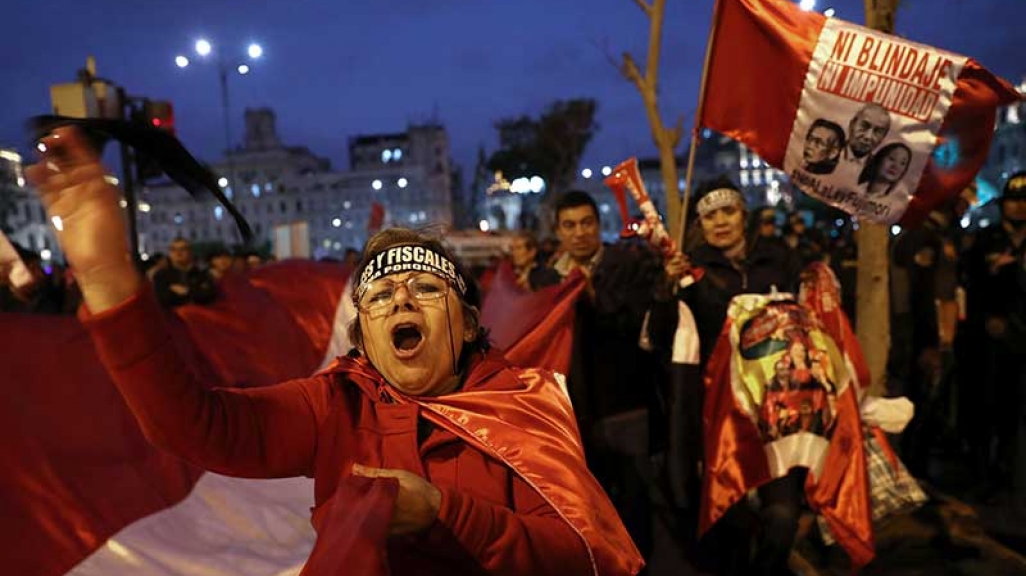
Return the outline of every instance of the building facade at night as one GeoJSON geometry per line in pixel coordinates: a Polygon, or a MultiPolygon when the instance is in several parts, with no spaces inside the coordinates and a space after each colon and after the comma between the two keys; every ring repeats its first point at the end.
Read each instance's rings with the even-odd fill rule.
{"type": "MultiPolygon", "coordinates": [[[[347,248],[361,249],[368,236],[367,228],[373,204],[380,203],[385,212],[384,225],[424,226],[452,224],[452,203],[448,140],[443,126],[411,127],[408,132],[383,136],[359,136],[350,140],[351,171],[333,171],[328,162],[302,147],[285,147],[278,138],[273,111],[247,110],[245,143],[213,167],[225,192],[251,225],[258,244],[273,241],[275,226],[305,222],[309,237],[311,257],[340,257],[347,248]]],[[[147,186],[140,196],[139,230],[141,251],[151,253],[165,250],[170,241],[179,236],[192,241],[216,242],[230,246],[240,243],[239,233],[229,214],[213,199],[197,203],[181,188],[169,182],[147,186]]]]}
{"type": "Polygon", "coordinates": [[[6,222],[4,228],[10,231],[10,239],[23,247],[43,255],[48,259],[59,252],[56,237],[41,203],[31,189],[26,186],[23,170],[23,157],[14,149],[0,148],[0,211],[6,214],[6,222]]]}
{"type": "MultiPolygon", "coordinates": [[[[251,224],[259,244],[273,241],[278,226],[304,222],[308,234],[311,257],[340,257],[347,248],[362,248],[373,205],[384,207],[384,225],[424,227],[436,224],[453,226],[455,212],[465,213],[460,227],[495,232],[520,228],[525,207],[539,206],[545,188],[497,186],[493,175],[483,168],[485,153],[481,150],[478,171],[464,203],[455,200],[458,185],[445,128],[437,123],[410,125],[405,132],[356,135],[348,140],[349,170],[334,170],[328,161],[304,147],[285,145],[278,135],[274,112],[264,108],[245,112],[246,131],[241,144],[212,166],[225,192],[251,224]]],[[[236,245],[241,241],[232,218],[213,198],[197,202],[176,185],[167,181],[148,184],[140,190],[137,218],[141,252],[149,254],[165,251],[170,241],[179,236],[194,241],[236,245]]],[[[774,205],[792,209],[797,201],[783,172],[769,166],[746,146],[707,129],[696,152],[694,184],[724,173],[740,186],[751,207],[774,205]]],[[[21,154],[13,149],[0,149],[0,204],[12,242],[59,260],[59,247],[41,204],[24,181],[21,154]]],[[[996,203],[992,202],[1010,175],[1026,168],[1026,102],[999,109],[989,159],[977,178],[984,207],[971,215],[973,225],[996,221],[996,203]]],[[[623,225],[615,198],[602,181],[611,164],[582,166],[572,187],[589,192],[596,199],[602,218],[602,235],[608,242],[616,239],[623,225]]],[[[643,180],[659,211],[665,214],[666,195],[657,159],[638,159],[643,180]]],[[[553,235],[550,213],[538,226],[541,237],[553,235]]],[[[678,160],[679,190],[684,188],[686,150],[678,160]]],[[[636,215],[636,206],[629,200],[628,209],[636,215]]],[[[1026,94],[1026,80],[1018,88],[1026,94]]]]}
{"type": "Polygon", "coordinates": [[[749,207],[778,206],[782,202],[787,207],[791,207],[793,200],[790,184],[783,171],[772,167],[745,145],[721,134],[705,129],[696,152],[695,174],[693,179],[696,184],[704,180],[721,175],[725,175],[741,188],[749,207]]]}
{"type": "MultiPolygon", "coordinates": [[[[783,172],[769,166],[756,154],[745,146],[725,136],[706,130],[697,149],[693,187],[705,180],[724,174],[742,189],[750,206],[778,205],[782,202],[789,206],[793,199],[788,182],[783,172]]],[[[483,200],[477,213],[478,226],[491,231],[516,229],[520,227],[522,211],[533,203],[526,201],[535,191],[523,188],[497,186],[493,179],[483,172],[478,178],[480,190],[472,191],[483,200]]],[[[602,181],[612,171],[612,165],[582,167],[572,188],[589,192],[599,207],[604,241],[614,241],[624,226],[614,194],[602,181]]],[[[666,215],[666,191],[658,158],[639,158],[638,165],[645,187],[660,213],[666,215]]],[[[686,154],[677,160],[678,176],[677,191],[683,191],[685,184],[686,154]]],[[[552,222],[542,222],[539,232],[542,237],[552,235],[552,222]]],[[[637,216],[639,211],[633,200],[628,199],[629,214],[637,216]]]]}
{"type": "MultiPolygon", "coordinates": [[[[544,193],[543,186],[530,187],[530,181],[520,187],[512,183],[500,184],[485,171],[481,172],[476,197],[481,199],[476,215],[478,228],[489,231],[500,231],[515,230],[522,227],[524,210],[534,210],[534,206],[541,204],[536,197],[544,193]]],[[[593,197],[599,209],[602,236],[605,241],[611,242],[617,239],[624,225],[617,202],[612,192],[602,181],[613,170],[611,165],[582,168],[570,188],[586,192],[593,197]]],[[[657,208],[663,213],[665,209],[665,193],[658,159],[639,159],[639,168],[647,190],[657,208]]],[[[540,215],[539,237],[553,236],[554,216],[550,211],[540,215]]],[[[631,214],[637,214],[637,207],[632,200],[628,200],[628,208],[631,214]]],[[[555,200],[549,197],[549,205],[555,200]]]]}
{"type": "MultiPolygon", "coordinates": [[[[1005,182],[1012,174],[1026,169],[1026,101],[1020,101],[1000,109],[997,113],[995,132],[987,162],[978,176],[996,191],[1001,191],[1005,182]]],[[[1026,79],[1018,87],[1020,94],[1026,95],[1026,79]]]]}

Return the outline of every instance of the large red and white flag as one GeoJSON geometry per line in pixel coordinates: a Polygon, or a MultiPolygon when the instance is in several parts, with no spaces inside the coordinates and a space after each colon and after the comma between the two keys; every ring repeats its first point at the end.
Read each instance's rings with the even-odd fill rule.
{"type": "MultiPolygon", "coordinates": [[[[314,500],[312,479],[252,480],[228,477],[204,471],[149,445],[105,370],[85,329],[72,317],[0,314],[0,356],[3,360],[0,411],[0,511],[0,531],[8,540],[3,556],[4,573],[32,576],[139,574],[286,575],[317,567],[318,554],[311,555],[315,540],[309,512],[314,500]]],[[[347,268],[301,261],[284,261],[241,276],[230,276],[221,283],[222,295],[212,306],[186,306],[174,311],[170,327],[187,363],[204,381],[225,386],[262,386],[315,373],[349,350],[346,327],[355,314],[347,268]]],[[[496,324],[495,340],[513,363],[567,371],[575,301],[584,284],[580,279],[534,294],[511,294],[486,306],[485,319],[496,324]]],[[[358,547],[368,534],[354,534],[352,541],[322,543],[322,548],[358,547]]],[[[380,513],[366,515],[368,531],[379,530],[380,513]]],[[[347,517],[358,516],[364,508],[346,511],[347,517]]]]}
{"type": "MultiPolygon", "coordinates": [[[[0,508],[0,532],[6,540],[2,572],[30,576],[140,574],[276,575],[299,574],[315,540],[308,513],[313,501],[312,479],[252,480],[226,477],[204,471],[149,445],[104,368],[85,329],[72,317],[0,314],[0,391],[5,399],[0,404],[0,508]]],[[[262,386],[312,373],[347,349],[345,325],[352,315],[351,302],[343,296],[348,272],[342,267],[298,261],[288,261],[262,268],[246,276],[227,277],[221,285],[223,296],[211,306],[178,308],[170,327],[187,363],[207,382],[230,386],[262,386]]]]}
{"type": "Polygon", "coordinates": [[[986,160],[993,131],[996,107],[1020,99],[1018,92],[972,59],[799,8],[789,0],[718,0],[700,124],[743,142],[772,166],[783,169],[794,185],[807,194],[854,215],[877,222],[915,225],[938,205],[954,197],[970,183],[986,160]]]}

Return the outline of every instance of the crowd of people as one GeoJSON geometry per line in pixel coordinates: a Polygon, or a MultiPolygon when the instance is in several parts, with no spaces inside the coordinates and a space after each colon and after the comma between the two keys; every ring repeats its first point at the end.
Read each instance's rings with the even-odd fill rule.
{"type": "MultiPolygon", "coordinates": [[[[687,265],[703,269],[706,279],[668,297],[665,282],[680,270],[645,246],[629,240],[603,245],[597,231],[598,211],[583,192],[569,192],[556,204],[558,248],[549,255],[537,250],[538,240],[524,232],[511,252],[510,262],[523,289],[537,290],[549,284],[530,280],[579,269],[589,277],[588,296],[579,306],[570,392],[593,470],[610,492],[641,551],[650,551],[650,503],[646,499],[644,483],[625,460],[603,459],[602,427],[591,437],[595,422],[622,417],[643,406],[656,416],[667,409],[663,383],[671,334],[676,322],[674,300],[686,301],[694,315],[701,347],[701,368],[709,361],[732,298],[739,294],[797,290],[802,271],[815,261],[830,265],[841,287],[841,307],[854,326],[856,319],[857,236],[847,217],[839,229],[832,219],[811,223],[804,213],[785,214],[774,208],[748,209],[734,184],[723,178],[697,190],[696,219],[687,249],[687,265]],[[635,340],[647,312],[652,313],[646,330],[658,335],[654,354],[639,349],[635,340]]],[[[1026,478],[1020,462],[1026,457],[1022,416],[1026,411],[1026,177],[1011,176],[999,201],[1002,219],[990,227],[967,231],[959,223],[976,196],[973,188],[932,212],[922,226],[901,232],[890,240],[891,350],[887,367],[887,396],[906,397],[915,405],[915,416],[895,443],[901,458],[915,477],[949,489],[970,502],[1026,510],[1026,478]],[[952,468],[975,470],[973,477],[950,478],[952,468]]],[[[798,468],[758,489],[762,523],[751,564],[737,563],[738,549],[714,552],[731,559],[732,566],[713,566],[719,573],[776,573],[785,562],[802,514],[805,471],[798,468]]],[[[805,387],[793,382],[768,391],[762,431],[775,438],[800,429],[819,431],[829,428],[831,414],[813,394],[782,422],[769,406],[774,396],[805,387]]],[[[701,459],[701,384],[683,392],[691,409],[684,431],[693,447],[685,450],[689,473],[697,477],[701,459]]],[[[649,421],[650,434],[665,434],[666,422],[649,421]]],[[[665,449],[666,443],[655,437],[648,450],[665,449]]],[[[776,369],[790,378],[794,363],[776,369]]],[[[695,493],[699,480],[694,477],[684,481],[695,493]]],[[[730,535],[718,543],[738,544],[730,535]]]]}
{"type": "MultiPolygon", "coordinates": [[[[157,252],[146,260],[138,262],[139,269],[152,284],[161,304],[168,309],[188,304],[208,305],[217,299],[217,283],[228,275],[253,270],[273,261],[273,257],[266,257],[255,251],[232,251],[217,245],[208,251],[203,266],[194,253],[192,243],[179,236],[170,243],[166,252],[157,252]]],[[[73,268],[56,262],[45,263],[39,254],[14,243],[15,250],[32,277],[29,281],[15,286],[5,274],[0,277],[0,312],[30,314],[74,315],[83,301],[73,268]]]]}
{"type": "MultiPolygon", "coordinates": [[[[653,492],[672,484],[684,487],[673,512],[691,523],[697,513],[703,459],[703,383],[695,378],[674,389],[674,334],[683,302],[693,314],[700,346],[697,371],[708,365],[735,295],[797,291],[807,265],[821,260],[833,268],[842,288],[843,309],[854,318],[856,244],[849,228],[831,236],[829,222],[810,225],[805,216],[749,207],[737,186],[724,177],[697,189],[688,241],[674,254],[659,253],[636,238],[603,243],[598,206],[585,191],[567,191],[555,201],[554,243],[520,231],[512,237],[508,262],[521,289],[535,292],[582,275],[586,284],[576,307],[573,346],[564,402],[552,373],[509,365],[489,345],[478,311],[495,270],[470,272],[437,240],[409,230],[388,229],[345,257],[354,270],[356,320],[348,331],[356,349],[327,373],[259,390],[209,390],[186,374],[159,371],[176,360],[157,310],[214,301],[222,277],[263,263],[216,250],[199,267],[187,240],[177,239],[141,273],[126,261],[115,190],[105,183],[98,162],[67,129],[46,143],[63,154],[29,170],[52,216],[84,215],[58,235],[74,273],[44,273],[37,256],[21,251],[36,280],[29,289],[0,286],[0,309],[6,312],[69,313],[84,303],[86,324],[122,394],[152,441],[214,471],[258,477],[310,474],[317,481],[314,523],[320,537],[312,559],[328,553],[320,545],[343,528],[325,507],[351,476],[393,479],[398,487],[388,555],[399,573],[465,573],[468,566],[508,574],[636,573],[653,550],[653,492]],[[501,448],[522,439],[517,429],[533,429],[543,449],[511,460],[501,448]],[[461,395],[466,416],[459,427],[433,408],[461,395]],[[150,354],[128,358],[117,346],[128,326],[150,354]],[[383,267],[382,260],[399,265],[416,252],[429,271],[383,267]],[[467,434],[467,421],[496,436],[484,445],[467,434]],[[213,410],[222,415],[197,428],[187,415],[213,410]],[[663,462],[655,487],[643,463],[663,462]],[[95,247],[93,230],[112,228],[95,247]],[[667,423],[678,408],[679,427],[667,423]]],[[[931,455],[951,449],[979,469],[981,493],[1022,503],[1023,422],[1026,374],[1026,174],[1011,177],[1001,199],[1002,222],[970,236],[957,225],[970,200],[964,197],[932,212],[926,226],[900,234],[891,244],[892,350],[888,367],[889,394],[909,397],[917,413],[899,444],[901,457],[918,478],[935,475],[931,455]]],[[[784,574],[805,508],[806,469],[797,466],[757,488],[757,497],[739,502],[702,541],[685,544],[696,564],[717,574],[784,574]],[[734,523],[741,511],[753,522],[734,523]]],[[[834,422],[833,383],[809,337],[788,332],[786,348],[773,366],[758,419],[761,436],[769,442],[803,432],[825,437],[834,422]]],[[[827,125],[816,138],[831,139],[827,125]]]]}

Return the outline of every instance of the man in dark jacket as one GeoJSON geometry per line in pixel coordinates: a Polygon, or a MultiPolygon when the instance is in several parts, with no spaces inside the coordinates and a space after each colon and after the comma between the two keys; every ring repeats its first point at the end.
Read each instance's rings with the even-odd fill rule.
{"type": "Polygon", "coordinates": [[[1021,172],[1009,178],[1000,201],[1002,218],[998,225],[981,230],[967,258],[968,331],[973,342],[978,343],[974,356],[981,377],[962,384],[971,387],[965,394],[979,400],[972,408],[976,418],[966,418],[967,429],[984,474],[992,484],[990,493],[995,494],[1011,487],[1012,467],[1016,460],[1018,433],[1022,420],[1022,405],[1026,396],[1026,356],[1016,343],[1024,341],[1025,327],[1026,293],[1019,282],[1023,260],[1026,256],[1026,172],[1021,172]],[[996,458],[992,453],[991,446],[995,438],[997,442],[996,458]]]}
{"type": "Polygon", "coordinates": [[[645,246],[634,249],[623,245],[603,245],[600,234],[600,214],[592,197],[583,191],[568,191],[556,203],[556,233],[565,251],[552,265],[564,279],[577,269],[587,277],[585,293],[578,302],[568,387],[590,467],[610,496],[643,555],[651,551],[651,517],[646,485],[635,463],[648,452],[646,410],[652,400],[656,358],[638,347],[642,324],[658,284],[663,278],[659,257],[645,246]]]}
{"type": "Polygon", "coordinates": [[[215,283],[208,272],[196,266],[189,241],[179,237],[172,241],[169,250],[170,267],[157,272],[153,279],[154,288],[158,299],[163,306],[172,308],[188,304],[209,304],[216,298],[215,283]]]}

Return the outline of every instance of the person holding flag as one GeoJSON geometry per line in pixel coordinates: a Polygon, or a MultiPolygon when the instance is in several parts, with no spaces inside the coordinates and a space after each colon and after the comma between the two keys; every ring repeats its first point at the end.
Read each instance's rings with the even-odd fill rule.
{"type": "Polygon", "coordinates": [[[337,574],[352,569],[364,574],[636,574],[644,564],[607,497],[588,471],[569,401],[551,371],[511,367],[497,351],[489,351],[487,332],[478,324],[479,291],[441,242],[409,230],[388,228],[372,238],[354,275],[353,302],[358,313],[348,332],[356,349],[316,376],[260,388],[236,389],[204,386],[169,333],[168,320],[130,259],[118,190],[104,180],[105,170],[78,130],[62,127],[42,140],[43,160],[27,170],[51,219],[61,222],[56,234],[67,259],[75,268],[85,302],[79,313],[105,366],[149,441],[192,463],[222,474],[254,478],[313,476],[315,483],[312,523],[319,536],[302,574],[337,574]]]}
{"type": "Polygon", "coordinates": [[[795,187],[812,197],[866,220],[909,228],[923,222],[934,208],[957,196],[981,169],[988,155],[997,107],[1021,99],[1017,91],[971,58],[805,10],[787,0],[717,0],[699,98],[697,128],[709,128],[741,142],[771,166],[784,170],[795,187]],[[859,185],[859,177],[876,151],[891,143],[903,143],[902,187],[906,194],[877,195],[859,185]],[[846,142],[835,170],[809,169],[805,142],[813,127],[825,120],[846,128],[846,142]]]}
{"type": "MultiPolygon", "coordinates": [[[[797,253],[779,241],[768,239],[746,229],[748,209],[744,197],[736,185],[725,176],[699,184],[695,193],[695,220],[687,247],[688,258],[677,259],[673,273],[679,277],[687,268],[701,269],[705,277],[679,292],[678,297],[687,301],[694,314],[701,349],[700,363],[703,367],[711,355],[717,338],[723,326],[730,300],[740,293],[770,293],[773,289],[784,292],[798,288],[801,264],[797,253]]],[[[671,311],[660,315],[655,331],[667,331],[676,325],[676,314],[671,311]]]]}
{"type": "Polygon", "coordinates": [[[646,431],[658,421],[654,411],[644,412],[652,403],[657,375],[653,356],[637,345],[645,313],[657,293],[666,291],[659,255],[641,243],[635,251],[628,243],[604,244],[601,237],[601,214],[592,196],[582,190],[570,190],[559,196],[555,203],[555,232],[566,252],[553,263],[554,270],[566,280],[580,273],[586,278],[584,292],[576,304],[571,359],[567,382],[589,466],[613,500],[632,537],[646,556],[653,548],[651,505],[648,488],[637,462],[647,456],[650,448],[644,441],[646,431]]]}
{"type": "MultiPolygon", "coordinates": [[[[700,347],[699,371],[704,375],[720,334],[728,317],[728,308],[733,298],[742,293],[764,294],[796,290],[800,280],[801,265],[797,254],[780,242],[746,231],[747,209],[743,194],[726,176],[700,184],[695,193],[695,225],[689,252],[690,257],[675,257],[667,271],[678,277],[688,274],[699,278],[694,283],[678,291],[677,296],[693,311],[700,347]]],[[[747,520],[749,516],[744,502],[737,504],[700,545],[695,556],[699,566],[727,574],[771,573],[785,566],[797,529],[802,503],[803,471],[795,470],[760,487],[759,529],[753,531],[747,520]],[[748,558],[751,538],[759,533],[755,559],[748,558]]],[[[697,489],[703,439],[701,410],[705,394],[701,382],[684,383],[689,408],[685,429],[699,431],[688,435],[691,446],[682,450],[693,460],[684,464],[691,476],[689,483],[694,493],[697,489]]],[[[668,349],[678,325],[677,305],[657,304],[650,317],[649,332],[653,341],[663,343],[658,349],[668,349]]],[[[697,494],[692,494],[690,500],[697,503],[697,494]]]]}

